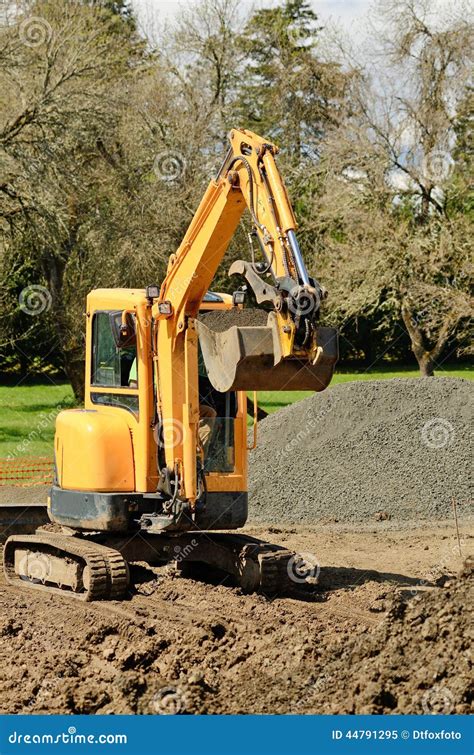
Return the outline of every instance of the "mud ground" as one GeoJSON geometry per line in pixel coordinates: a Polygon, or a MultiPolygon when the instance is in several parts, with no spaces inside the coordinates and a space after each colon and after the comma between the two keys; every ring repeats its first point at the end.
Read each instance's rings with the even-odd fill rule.
{"type": "Polygon", "coordinates": [[[461,559],[452,520],[418,528],[394,529],[394,523],[377,522],[351,532],[336,525],[283,527],[261,525],[245,528],[248,533],[314,556],[321,565],[320,583],[314,595],[306,601],[242,594],[238,589],[221,584],[199,583],[180,576],[171,567],[151,568],[144,565],[133,567],[134,588],[127,601],[90,604],[7,585],[0,575],[0,713],[217,713],[468,712],[472,702],[468,607],[472,600],[472,578],[456,578],[466,555],[473,552],[474,527],[467,521],[461,522],[461,559]]]}

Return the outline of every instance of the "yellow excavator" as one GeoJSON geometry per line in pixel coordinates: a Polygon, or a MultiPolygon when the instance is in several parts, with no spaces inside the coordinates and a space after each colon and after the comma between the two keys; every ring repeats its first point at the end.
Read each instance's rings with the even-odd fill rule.
{"type": "Polygon", "coordinates": [[[263,390],[324,390],[331,380],[338,353],[336,330],[318,325],[319,308],[326,291],[307,272],[297,239],[295,217],[274,158],[278,148],[250,131],[234,129],[230,134],[230,147],[216,178],[211,181],[177,252],[171,255],[162,286],[149,285],[146,289],[98,289],[87,296],[85,407],[60,412],[55,423],[55,479],[48,502],[49,519],[57,526],[38,530],[35,534],[10,536],[4,547],[4,570],[9,583],[88,600],[122,598],[129,587],[129,563],[137,561],[153,564],[174,561],[182,571],[202,563],[229,576],[246,591],[283,592],[289,587],[289,564],[296,556],[284,548],[233,532],[247,521],[247,392],[263,390]],[[210,293],[209,288],[244,211],[248,209],[252,223],[252,260],[234,262],[228,272],[239,279],[233,295],[210,293]]]}

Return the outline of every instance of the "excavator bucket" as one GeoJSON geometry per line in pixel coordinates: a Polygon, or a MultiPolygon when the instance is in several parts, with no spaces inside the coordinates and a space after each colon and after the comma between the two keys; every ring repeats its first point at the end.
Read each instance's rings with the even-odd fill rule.
{"type": "Polygon", "coordinates": [[[322,391],[327,387],[333,374],[338,355],[337,331],[333,328],[321,327],[317,329],[316,336],[319,349],[315,364],[295,358],[279,359],[278,335],[271,323],[271,314],[266,325],[232,325],[224,330],[213,330],[202,320],[196,322],[200,345],[209,380],[215,389],[221,392],[233,390],[257,391],[262,390],[303,390],[322,391]]]}

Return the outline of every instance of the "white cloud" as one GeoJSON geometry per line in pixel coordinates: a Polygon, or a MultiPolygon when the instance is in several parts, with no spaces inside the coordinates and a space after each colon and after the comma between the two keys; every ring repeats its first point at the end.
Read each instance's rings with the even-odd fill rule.
{"type": "MultiPolygon", "coordinates": [[[[312,4],[313,8],[323,23],[329,21],[340,24],[348,30],[354,27],[354,22],[362,21],[371,4],[371,0],[313,0],[312,4]]],[[[151,19],[162,20],[173,18],[182,8],[193,4],[184,0],[131,0],[142,26],[146,27],[151,19]]],[[[257,2],[257,7],[270,7],[276,3],[273,2],[257,2]]],[[[249,0],[243,0],[242,5],[250,8],[254,4],[249,0]]]]}
{"type": "MultiPolygon", "coordinates": [[[[312,0],[311,4],[322,24],[341,27],[356,42],[360,41],[367,35],[367,23],[369,12],[378,4],[373,0],[312,0]]],[[[136,12],[140,24],[145,31],[151,26],[174,17],[178,14],[180,9],[188,7],[194,4],[193,0],[132,0],[132,5],[136,12]]],[[[275,0],[241,0],[241,7],[270,7],[276,4],[275,0]]],[[[453,0],[434,0],[436,10],[448,9],[452,6],[453,0]]]]}

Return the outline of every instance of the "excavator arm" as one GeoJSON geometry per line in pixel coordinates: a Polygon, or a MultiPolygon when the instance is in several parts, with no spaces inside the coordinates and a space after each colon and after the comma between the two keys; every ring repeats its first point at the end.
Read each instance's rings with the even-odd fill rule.
{"type": "Polygon", "coordinates": [[[233,130],[230,135],[230,149],[216,178],[211,181],[177,252],[170,257],[166,276],[153,304],[153,318],[158,324],[154,355],[157,368],[158,408],[163,430],[163,441],[167,468],[179,483],[179,494],[193,505],[197,496],[196,454],[199,417],[198,373],[198,338],[211,383],[218,391],[243,390],[324,389],[330,381],[337,357],[337,337],[334,329],[317,327],[319,306],[325,291],[309,277],[296,237],[296,222],[286,189],[275,162],[277,147],[249,131],[233,130]],[[227,331],[216,333],[197,320],[200,304],[214,277],[245,209],[249,210],[253,225],[253,235],[260,248],[260,262],[239,260],[230,267],[229,274],[241,277],[252,291],[257,303],[268,311],[267,326],[245,327],[231,326],[227,331]]]}

